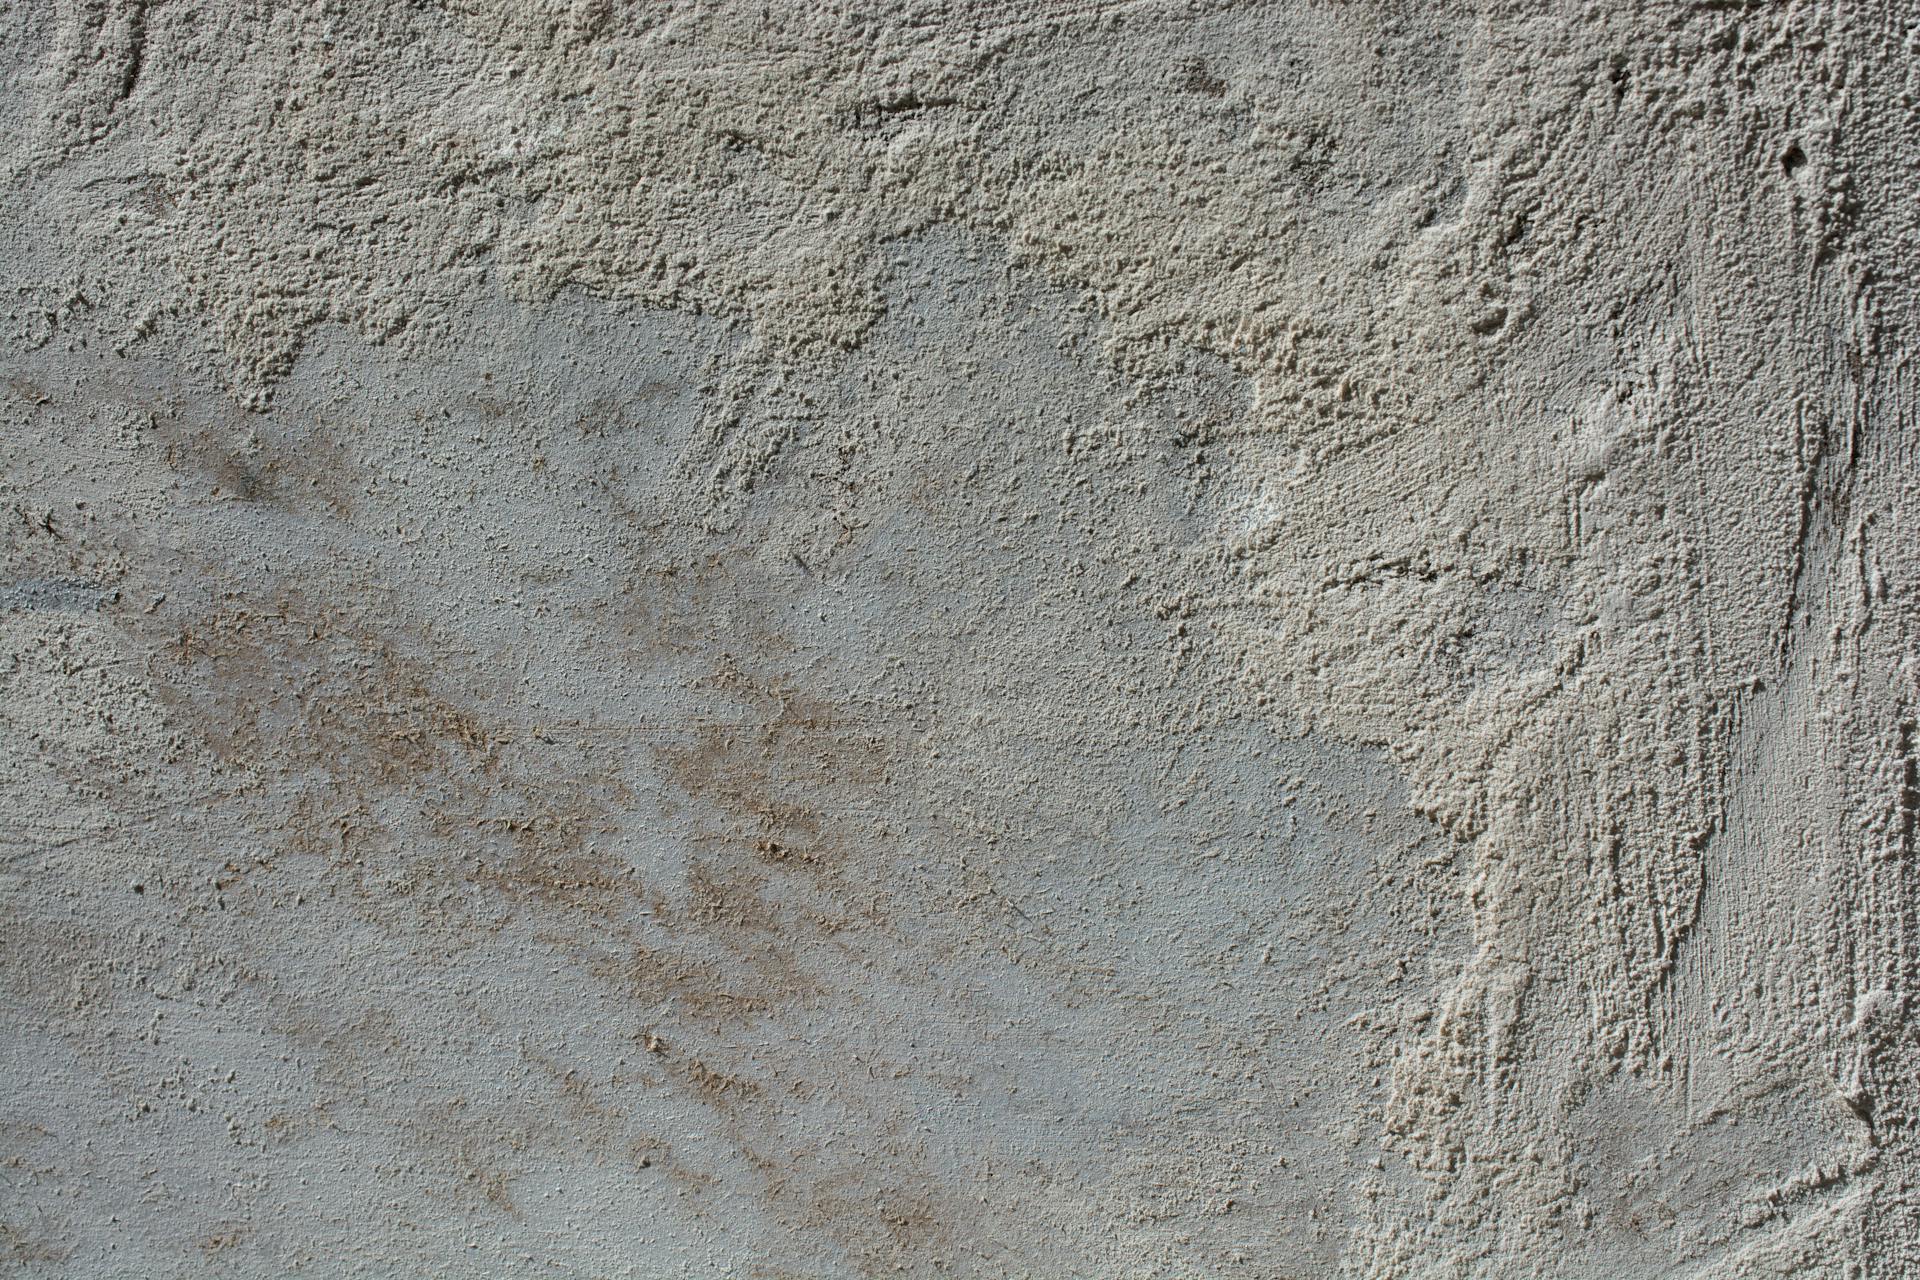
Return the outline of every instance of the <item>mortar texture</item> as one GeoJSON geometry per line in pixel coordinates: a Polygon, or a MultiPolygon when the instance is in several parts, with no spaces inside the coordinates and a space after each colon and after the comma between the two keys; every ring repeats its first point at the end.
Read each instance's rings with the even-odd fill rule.
{"type": "Polygon", "coordinates": [[[41,1277],[1218,1277],[1227,1279],[1920,1277],[1920,2],[1402,0],[750,0],[27,0],[0,4],[0,1081],[0,1265],[41,1277]]]}

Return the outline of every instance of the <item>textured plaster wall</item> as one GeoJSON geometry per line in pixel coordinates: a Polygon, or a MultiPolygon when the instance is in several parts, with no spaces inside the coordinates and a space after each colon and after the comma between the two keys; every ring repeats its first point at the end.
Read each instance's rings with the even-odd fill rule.
{"type": "Polygon", "coordinates": [[[0,1265],[29,1276],[1126,1277],[1850,1277],[1920,1276],[1920,745],[1920,199],[1920,4],[1888,3],[631,3],[602,0],[62,0],[0,4],[0,1082],[0,1265]]]}

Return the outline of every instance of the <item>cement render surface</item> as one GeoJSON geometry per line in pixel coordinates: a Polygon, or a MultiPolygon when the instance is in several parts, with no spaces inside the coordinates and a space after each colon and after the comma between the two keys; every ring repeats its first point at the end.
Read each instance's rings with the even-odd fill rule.
{"type": "Polygon", "coordinates": [[[0,7],[0,260],[8,317],[0,374],[0,727],[0,1263],[42,1276],[1900,1277],[1919,1274],[1917,912],[1915,251],[1920,248],[1920,8],[1861,5],[952,4],[856,6],[101,1],[0,7]]]}

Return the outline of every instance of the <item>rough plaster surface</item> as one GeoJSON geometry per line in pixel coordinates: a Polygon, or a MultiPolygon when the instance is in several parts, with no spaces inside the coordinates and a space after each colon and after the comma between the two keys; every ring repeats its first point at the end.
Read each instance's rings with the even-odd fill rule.
{"type": "Polygon", "coordinates": [[[1920,5],[1905,3],[749,3],[25,0],[1,7],[0,508],[0,1265],[43,1276],[1867,1277],[1920,1276],[1916,722],[1920,708],[1915,281],[1920,235],[1920,5]]]}

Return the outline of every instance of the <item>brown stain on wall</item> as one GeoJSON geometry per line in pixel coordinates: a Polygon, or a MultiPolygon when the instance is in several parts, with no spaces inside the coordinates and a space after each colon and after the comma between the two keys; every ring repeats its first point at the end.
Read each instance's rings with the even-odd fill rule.
{"type": "Polygon", "coordinates": [[[179,627],[155,656],[154,673],[161,700],[230,764],[314,767],[342,790],[367,791],[404,786],[456,762],[483,765],[498,742],[477,716],[432,691],[423,667],[402,655],[392,639],[356,620],[350,609],[321,607],[289,589],[256,604],[234,599],[179,627]]]}
{"type": "MultiPolygon", "coordinates": [[[[689,731],[610,733],[578,753],[509,711],[516,695],[438,658],[428,631],[378,614],[371,595],[340,591],[325,605],[291,587],[253,595],[230,591],[199,614],[171,607],[153,618],[122,613],[134,641],[149,645],[148,669],[164,712],[240,784],[226,803],[269,842],[256,855],[223,861],[214,884],[240,914],[266,919],[289,906],[281,881],[305,861],[367,918],[404,935],[426,921],[455,953],[517,928],[631,1009],[653,1067],[626,1086],[666,1090],[704,1106],[755,1174],[741,1187],[784,1215],[821,1200],[823,1171],[790,1154],[795,1099],[753,1062],[764,1028],[788,1012],[835,998],[855,931],[889,935],[882,837],[860,813],[894,781],[902,756],[879,715],[766,670],[791,657],[792,646],[776,636],[749,632],[686,689],[700,709],[689,731]],[[621,823],[636,801],[627,771],[653,769],[679,799],[685,836],[651,835],[681,845],[681,869],[641,872],[621,823]],[[491,912],[460,905],[462,888],[482,890],[491,912]]],[[[564,1132],[598,1149],[625,1116],[554,1060],[543,1087],[484,1120],[468,1112],[408,1125],[409,1139],[447,1172],[438,1194],[517,1218],[513,1184],[538,1147],[564,1132]]],[[[292,1097],[256,1131],[264,1142],[310,1142],[344,1108],[377,1107],[375,1085],[404,1041],[381,1010],[343,1025],[322,1008],[281,1001],[280,1030],[315,1058],[310,1096],[292,1097]]],[[[860,1248],[873,1258],[923,1255],[940,1237],[921,1203],[878,1190],[915,1162],[903,1156],[881,1169],[835,1175],[857,1191],[860,1248]]],[[[714,1172],[678,1166],[671,1175],[690,1187],[714,1182],[714,1172]]],[[[664,633],[683,625],[670,612],[657,618],[664,633]]],[[[858,1095],[851,1077],[826,1089],[858,1095]]]]}
{"type": "Polygon", "coordinates": [[[317,418],[295,422],[285,413],[264,425],[289,432],[285,435],[263,433],[263,424],[229,402],[188,407],[152,402],[145,413],[168,468],[193,481],[209,500],[265,505],[293,514],[348,519],[355,515],[357,490],[365,483],[363,472],[339,438],[352,430],[317,418]]]}

